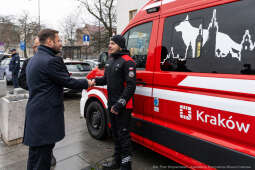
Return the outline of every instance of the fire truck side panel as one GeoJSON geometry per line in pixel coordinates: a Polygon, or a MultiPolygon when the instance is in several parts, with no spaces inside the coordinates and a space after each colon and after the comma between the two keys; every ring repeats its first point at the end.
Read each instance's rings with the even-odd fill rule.
{"type": "MultiPolygon", "coordinates": [[[[134,109],[132,115],[132,124],[131,135],[133,140],[155,151],[192,169],[223,169],[233,167],[237,169],[255,169],[255,163],[255,60],[255,34],[254,30],[255,16],[255,0],[161,0],[157,1],[151,0],[142,8],[122,33],[127,41],[127,47],[136,63],[137,69],[137,86],[134,98],[134,109]]],[[[102,90],[106,97],[106,89],[102,90]]],[[[105,99],[99,100],[105,103],[105,99]]]]}
{"type": "MultiPolygon", "coordinates": [[[[156,58],[153,88],[154,111],[153,122],[149,122],[143,123],[149,131],[152,131],[152,136],[146,136],[150,140],[208,165],[215,166],[233,165],[238,166],[255,166],[254,161],[255,152],[254,143],[254,119],[255,101],[253,67],[255,66],[254,53],[254,13],[255,2],[251,0],[237,1],[226,0],[220,1],[190,1],[178,0],[162,6],[158,38],[161,49],[156,58]]],[[[160,150],[157,145],[153,145],[155,150],[160,150]]],[[[146,134],[138,134],[144,138],[146,134]]]]}

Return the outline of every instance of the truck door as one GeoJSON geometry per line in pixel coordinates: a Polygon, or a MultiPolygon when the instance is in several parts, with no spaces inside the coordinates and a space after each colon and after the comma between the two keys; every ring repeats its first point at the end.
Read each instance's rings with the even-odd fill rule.
{"type": "MultiPolygon", "coordinates": [[[[154,80],[153,96],[159,108],[155,110],[152,127],[152,136],[151,140],[156,143],[153,147],[165,155],[175,160],[181,159],[182,164],[189,165],[199,164],[195,161],[208,165],[227,166],[225,165],[238,166],[243,166],[247,165],[254,167],[255,154],[254,145],[254,117],[255,95],[254,91],[255,75],[255,63],[254,57],[255,53],[254,42],[254,20],[248,17],[255,15],[254,9],[255,5],[255,0],[235,1],[212,1],[209,8],[209,1],[200,1],[200,4],[196,6],[196,9],[191,8],[191,3],[189,10],[195,10],[183,13],[184,10],[180,10],[179,14],[175,15],[172,11],[173,4],[165,5],[162,9],[160,28],[162,33],[158,41],[161,47],[161,53],[155,56],[162,56],[157,59],[154,80]]],[[[185,1],[176,1],[176,3],[181,2],[185,1]]]]}
{"type": "Polygon", "coordinates": [[[137,84],[136,91],[134,97],[134,109],[132,115],[132,122],[131,135],[133,140],[145,146],[150,147],[151,143],[144,138],[149,135],[150,131],[145,128],[145,121],[150,123],[151,119],[152,109],[153,109],[152,104],[153,101],[151,97],[152,95],[153,70],[154,56],[154,51],[156,44],[156,39],[155,39],[158,26],[158,21],[156,17],[154,20],[149,20],[138,25],[133,26],[132,28],[127,31],[124,35],[127,41],[127,47],[130,52],[130,56],[133,58],[136,63],[136,74],[137,84]]]}

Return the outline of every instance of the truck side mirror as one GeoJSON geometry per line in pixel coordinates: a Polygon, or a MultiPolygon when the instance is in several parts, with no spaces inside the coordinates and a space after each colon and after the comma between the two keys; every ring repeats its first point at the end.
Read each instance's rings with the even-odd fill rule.
{"type": "Polygon", "coordinates": [[[104,68],[105,64],[108,59],[108,53],[106,52],[101,53],[99,56],[99,60],[98,58],[99,63],[98,68],[100,69],[104,68]]]}

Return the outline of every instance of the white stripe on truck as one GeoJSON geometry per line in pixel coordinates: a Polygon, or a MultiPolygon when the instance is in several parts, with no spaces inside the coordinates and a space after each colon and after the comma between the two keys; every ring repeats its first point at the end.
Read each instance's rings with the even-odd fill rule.
{"type": "Polygon", "coordinates": [[[189,93],[175,91],[159,89],[153,89],[153,97],[158,97],[156,98],[172,101],[189,104],[204,107],[220,110],[225,111],[251,116],[255,116],[255,102],[241,100],[225,98],[218,97],[205,95],[189,93]]]}
{"type": "Polygon", "coordinates": [[[255,80],[249,80],[237,79],[223,78],[203,77],[188,76],[181,82],[177,85],[180,86],[193,87],[200,88],[216,90],[220,90],[234,92],[246,93],[251,94],[255,94],[255,80]]]}
{"type": "MultiPolygon", "coordinates": [[[[169,90],[154,88],[152,93],[152,88],[148,87],[137,86],[136,89],[135,94],[144,96],[149,97],[153,96],[153,98],[157,98],[165,100],[177,102],[194,105],[213,109],[219,110],[236,113],[251,116],[255,116],[255,102],[242,100],[226,98],[213,96],[204,95],[191,93],[182,92],[169,90]]],[[[92,90],[88,93],[91,94],[95,94],[99,96],[104,102],[106,106],[107,100],[104,95],[103,93],[98,90],[92,90]]],[[[138,102],[140,101],[136,101],[134,102],[138,102]]]]}

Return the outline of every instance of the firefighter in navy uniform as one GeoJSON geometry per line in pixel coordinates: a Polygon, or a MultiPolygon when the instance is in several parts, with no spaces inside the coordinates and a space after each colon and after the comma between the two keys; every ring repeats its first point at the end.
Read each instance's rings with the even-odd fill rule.
{"type": "Polygon", "coordinates": [[[114,142],[115,147],[114,152],[114,158],[111,162],[103,163],[103,169],[116,169],[121,168],[121,170],[131,170],[131,141],[129,129],[131,116],[131,112],[133,107],[133,97],[136,87],[136,72],[135,63],[131,57],[129,56],[129,52],[126,48],[125,43],[125,38],[120,35],[114,35],[111,39],[108,52],[111,58],[106,62],[104,76],[94,80],[96,85],[107,85],[108,97],[108,109],[110,114],[111,126],[114,142]]]}

